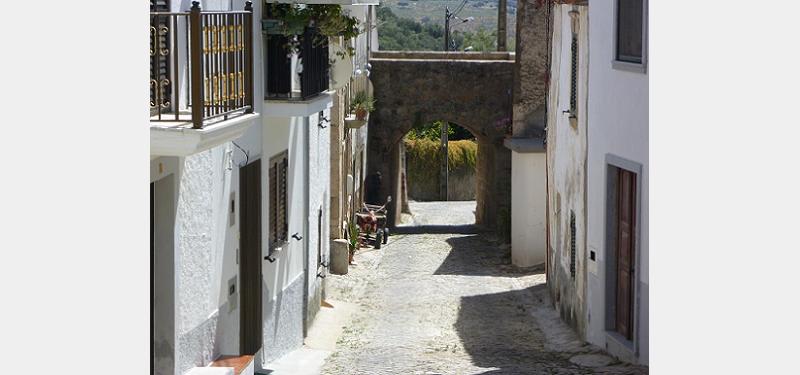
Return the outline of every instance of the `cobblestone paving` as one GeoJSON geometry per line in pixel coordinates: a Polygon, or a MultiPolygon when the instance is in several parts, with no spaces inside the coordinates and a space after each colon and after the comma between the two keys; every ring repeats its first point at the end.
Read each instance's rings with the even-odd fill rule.
{"type": "MultiPolygon", "coordinates": [[[[545,277],[542,269],[520,269],[510,265],[510,249],[493,244],[490,236],[463,225],[448,228],[436,224],[434,231],[424,225],[400,229],[409,234],[395,234],[381,250],[363,250],[355,256],[357,264],[344,276],[331,275],[327,281],[328,298],[358,303],[360,307],[337,343],[336,351],[329,357],[323,369],[322,374],[636,374],[646,374],[648,369],[627,365],[611,360],[609,365],[601,367],[583,367],[569,360],[579,354],[603,354],[598,348],[580,343],[550,307],[544,283],[545,277]]],[[[444,213],[437,224],[463,224],[464,213],[454,211],[474,209],[473,205],[439,203],[441,210],[429,205],[417,211],[444,213]]],[[[414,221],[433,224],[429,217],[414,221]]]]}

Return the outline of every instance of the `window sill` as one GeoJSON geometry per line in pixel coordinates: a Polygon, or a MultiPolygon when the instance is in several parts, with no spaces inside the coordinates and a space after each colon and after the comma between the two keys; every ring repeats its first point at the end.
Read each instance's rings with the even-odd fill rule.
{"type": "Polygon", "coordinates": [[[641,63],[635,63],[613,60],[612,63],[612,68],[616,70],[626,71],[643,74],[646,74],[646,68],[645,64],[641,63]]]}

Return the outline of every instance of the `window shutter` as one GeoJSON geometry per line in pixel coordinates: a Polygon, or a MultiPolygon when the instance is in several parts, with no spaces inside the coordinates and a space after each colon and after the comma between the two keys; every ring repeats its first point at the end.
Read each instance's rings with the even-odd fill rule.
{"type": "Polygon", "coordinates": [[[277,223],[278,199],[277,191],[278,183],[278,177],[276,165],[272,164],[269,169],[269,204],[270,206],[269,215],[270,227],[269,225],[270,245],[272,246],[278,243],[278,221],[277,223]]]}

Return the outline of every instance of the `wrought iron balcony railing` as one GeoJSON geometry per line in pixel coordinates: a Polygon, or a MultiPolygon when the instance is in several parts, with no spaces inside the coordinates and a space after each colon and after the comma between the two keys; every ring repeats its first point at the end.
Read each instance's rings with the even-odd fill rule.
{"type": "Polygon", "coordinates": [[[329,89],[329,53],[328,40],[318,34],[315,28],[307,27],[302,36],[267,35],[266,75],[267,85],[266,95],[267,99],[298,99],[305,100],[313,97],[329,89]],[[299,47],[295,60],[292,53],[287,50],[294,38],[299,38],[299,47]],[[294,72],[299,76],[299,85],[295,84],[294,72]]]}
{"type": "Polygon", "coordinates": [[[190,12],[150,12],[150,99],[151,121],[191,122],[193,128],[198,129],[211,122],[223,120],[253,112],[253,92],[252,3],[248,1],[243,11],[201,11],[199,2],[193,0],[190,12]]]}

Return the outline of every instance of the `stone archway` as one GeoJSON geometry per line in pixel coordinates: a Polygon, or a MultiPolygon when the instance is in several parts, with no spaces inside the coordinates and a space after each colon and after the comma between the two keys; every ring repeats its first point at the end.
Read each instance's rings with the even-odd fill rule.
{"type": "MultiPolygon", "coordinates": [[[[502,239],[508,239],[510,220],[510,188],[511,152],[502,144],[511,121],[514,55],[509,53],[381,52],[373,52],[371,76],[377,108],[370,116],[368,147],[368,176],[380,171],[383,176],[377,199],[384,202],[387,196],[400,197],[400,152],[399,143],[415,124],[441,120],[458,124],[473,133],[478,140],[477,197],[476,223],[485,227],[495,229],[502,239]]],[[[399,218],[400,199],[394,199],[389,208],[389,224],[394,226],[399,218]]]]}

